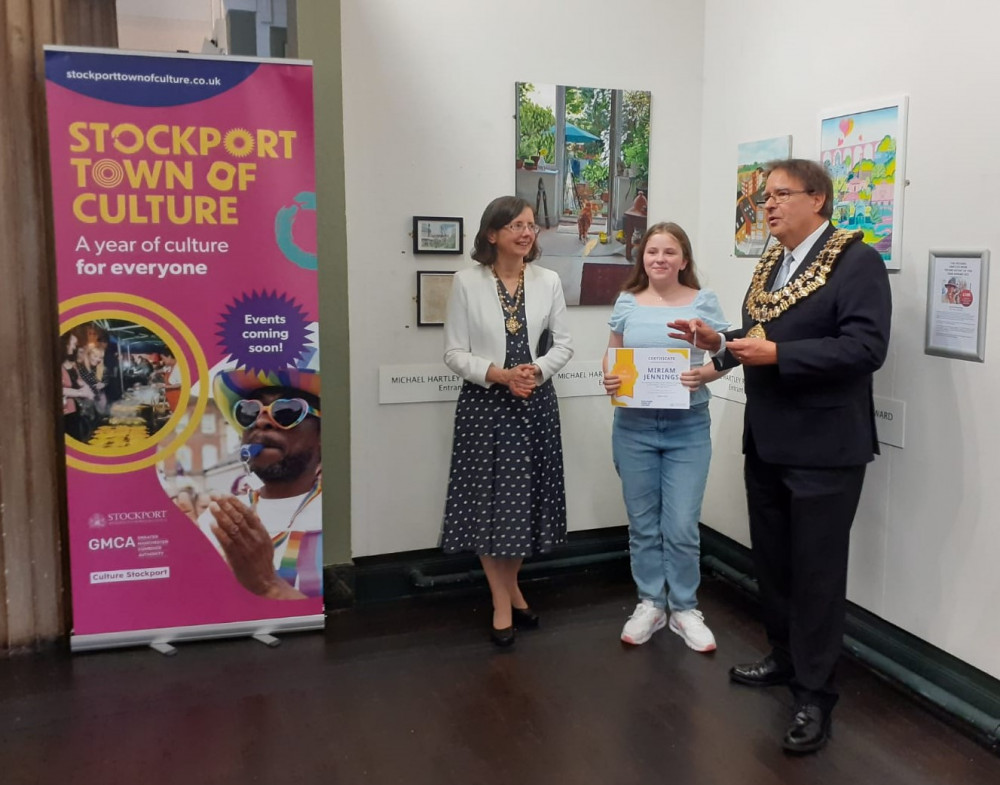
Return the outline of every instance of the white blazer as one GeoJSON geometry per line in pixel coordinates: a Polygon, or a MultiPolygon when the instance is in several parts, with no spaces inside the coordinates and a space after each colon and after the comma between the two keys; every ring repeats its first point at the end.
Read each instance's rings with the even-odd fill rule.
{"type": "MultiPolygon", "coordinates": [[[[500,304],[495,277],[490,266],[477,263],[474,268],[467,268],[456,273],[448,302],[444,332],[445,344],[444,362],[451,370],[465,379],[485,387],[493,386],[485,377],[491,364],[503,369],[506,355],[505,315],[500,304]]],[[[566,306],[560,280],[556,272],[527,263],[524,270],[524,301],[527,320],[527,335],[533,363],[540,369],[543,382],[559,371],[573,356],[573,348],[566,322],[566,306]],[[536,356],[539,337],[544,329],[551,331],[552,347],[542,356],[536,356]]]]}

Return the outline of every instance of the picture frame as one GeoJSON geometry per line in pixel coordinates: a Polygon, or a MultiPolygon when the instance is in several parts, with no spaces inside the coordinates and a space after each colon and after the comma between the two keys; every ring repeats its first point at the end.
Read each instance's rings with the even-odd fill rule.
{"type": "Polygon", "coordinates": [[[464,250],[463,217],[456,217],[414,216],[412,234],[414,254],[462,254],[464,250]]]}
{"type": "Polygon", "coordinates": [[[924,354],[984,363],[988,296],[989,250],[962,251],[930,250],[929,255],[928,288],[924,354]]]}
{"type": "Polygon", "coordinates": [[[444,326],[447,304],[453,283],[454,271],[417,271],[417,326],[444,326]]]}
{"type": "Polygon", "coordinates": [[[734,257],[758,258],[774,240],[767,228],[764,211],[764,168],[768,162],[790,158],[792,149],[792,135],[785,135],[737,145],[737,182],[735,212],[734,257]]]}
{"type": "Polygon", "coordinates": [[[822,112],[820,120],[820,160],[833,180],[834,190],[832,223],[840,229],[864,231],[864,241],[879,251],[889,271],[899,270],[902,266],[902,239],[906,152],[906,136],[908,99],[906,95],[897,95],[883,100],[864,102],[851,107],[822,112]]]}
{"type": "Polygon", "coordinates": [[[632,268],[636,246],[657,212],[649,205],[651,180],[658,179],[650,164],[652,93],[648,90],[593,86],[587,82],[555,83],[536,78],[514,83],[514,105],[513,194],[531,206],[547,265],[559,275],[567,307],[614,304],[632,268]]]}

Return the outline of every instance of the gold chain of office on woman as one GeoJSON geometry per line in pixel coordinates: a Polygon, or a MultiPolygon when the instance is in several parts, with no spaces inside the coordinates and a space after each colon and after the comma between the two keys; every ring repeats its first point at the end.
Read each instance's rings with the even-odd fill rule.
{"type": "Polygon", "coordinates": [[[497,274],[494,267],[492,271],[497,283],[497,291],[501,307],[506,312],[508,316],[505,321],[506,330],[511,334],[515,334],[521,329],[522,325],[516,317],[522,299],[524,295],[524,264],[522,263],[513,305],[508,305],[504,296],[504,286],[501,279],[497,274]]]}
{"type": "Polygon", "coordinates": [[[746,337],[764,339],[766,335],[763,324],[778,317],[796,303],[806,298],[826,284],[833,267],[847,245],[864,235],[861,231],[836,230],[831,236],[809,267],[779,290],[768,291],[766,285],[773,267],[783,256],[785,249],[779,244],[771,247],[761,258],[755,270],[745,304],[747,312],[757,323],[746,333],[746,337]]]}

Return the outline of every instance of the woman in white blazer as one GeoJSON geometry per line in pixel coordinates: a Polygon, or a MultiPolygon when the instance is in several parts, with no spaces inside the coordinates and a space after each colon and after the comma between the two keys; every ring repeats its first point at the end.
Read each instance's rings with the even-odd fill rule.
{"type": "Polygon", "coordinates": [[[530,264],[540,255],[532,209],[524,199],[510,196],[494,199],[483,213],[472,256],[480,265],[456,273],[448,304],[445,328],[445,364],[465,380],[457,405],[452,460],[441,547],[448,553],[473,552],[479,556],[491,590],[494,610],[490,638],[501,647],[514,643],[514,627],[538,627],[538,617],[529,607],[516,581],[523,557],[548,552],[566,537],[566,512],[558,402],[550,378],[572,358],[573,349],[566,325],[566,308],[560,280],[554,272],[530,264]]]}

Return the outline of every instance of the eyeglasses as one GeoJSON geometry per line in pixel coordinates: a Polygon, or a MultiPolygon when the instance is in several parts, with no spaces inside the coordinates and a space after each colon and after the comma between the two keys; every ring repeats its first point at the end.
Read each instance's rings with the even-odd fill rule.
{"type": "Polygon", "coordinates": [[[526,230],[530,230],[532,234],[537,235],[540,231],[540,227],[536,224],[528,224],[521,222],[516,222],[505,225],[503,228],[507,229],[516,234],[521,234],[526,230]]]}
{"type": "Polygon", "coordinates": [[[762,194],[764,203],[772,199],[779,204],[787,202],[793,194],[812,193],[809,189],[800,190],[780,189],[773,192],[765,192],[762,194]]]}
{"type": "Polygon", "coordinates": [[[309,415],[320,417],[321,413],[306,401],[300,398],[278,399],[266,405],[259,400],[249,399],[242,399],[236,402],[233,409],[233,416],[239,426],[245,429],[253,426],[261,413],[265,413],[270,420],[278,427],[284,429],[290,429],[298,425],[309,415]]]}

